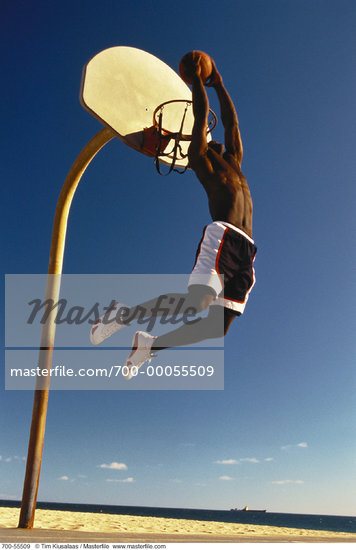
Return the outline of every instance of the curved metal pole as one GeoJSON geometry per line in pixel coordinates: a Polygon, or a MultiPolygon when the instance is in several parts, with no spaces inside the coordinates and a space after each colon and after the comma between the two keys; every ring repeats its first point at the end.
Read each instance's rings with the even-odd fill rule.
{"type": "MultiPolygon", "coordinates": [[[[56,209],[53,228],[49,262],[46,296],[46,300],[51,299],[56,303],[59,297],[67,224],[70,208],[74,194],[84,172],[91,161],[103,146],[115,136],[113,130],[105,127],[87,144],[78,156],[67,176],[59,197],[56,209]],[[52,276],[57,273],[57,277],[52,276]]],[[[37,384],[34,394],[34,400],[30,435],[21,510],[18,528],[33,528],[39,481],[46,419],[50,376],[41,385],[37,384]]],[[[51,368],[56,325],[51,318],[50,322],[44,324],[41,336],[40,357],[41,368],[51,368]],[[41,355],[43,349],[45,353],[41,355]]]]}

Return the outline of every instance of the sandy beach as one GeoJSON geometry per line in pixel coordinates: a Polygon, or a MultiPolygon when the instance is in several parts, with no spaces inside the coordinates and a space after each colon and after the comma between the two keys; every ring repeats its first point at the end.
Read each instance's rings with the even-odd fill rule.
{"type": "Polygon", "coordinates": [[[19,508],[0,508],[0,542],[48,540],[57,541],[68,540],[123,541],[136,541],[187,542],[192,541],[199,542],[293,542],[356,542],[356,534],[331,532],[268,526],[163,518],[122,515],[45,510],[36,510],[35,530],[17,529],[19,514],[19,508]]]}

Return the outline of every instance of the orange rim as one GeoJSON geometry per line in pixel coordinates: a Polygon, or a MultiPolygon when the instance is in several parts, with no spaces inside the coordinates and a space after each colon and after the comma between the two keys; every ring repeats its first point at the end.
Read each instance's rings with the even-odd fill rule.
{"type": "MultiPolygon", "coordinates": [[[[158,106],[155,110],[153,114],[153,124],[157,131],[160,132],[160,125],[157,119],[157,114],[162,110],[163,114],[163,108],[167,105],[173,103],[186,103],[187,107],[192,104],[191,100],[178,99],[176,100],[171,100],[164,102],[158,106]]],[[[166,128],[162,126],[161,131],[165,133],[174,137],[178,137],[180,141],[190,141],[192,137],[192,134],[180,134],[180,132],[173,132],[166,128]]],[[[217,117],[215,113],[210,109],[209,110],[210,120],[208,120],[207,130],[207,134],[211,133],[217,124],[217,117]]],[[[186,115],[183,113],[183,117],[186,115]]]]}

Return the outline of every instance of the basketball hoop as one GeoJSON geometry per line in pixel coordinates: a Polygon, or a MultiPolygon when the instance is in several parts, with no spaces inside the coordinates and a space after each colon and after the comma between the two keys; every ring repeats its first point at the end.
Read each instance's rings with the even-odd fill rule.
{"type": "MultiPolygon", "coordinates": [[[[180,134],[180,141],[191,141],[192,134],[185,134],[181,130],[185,128],[185,120],[188,109],[192,109],[192,101],[184,99],[173,100],[167,101],[159,105],[155,110],[153,114],[153,124],[158,131],[160,123],[159,117],[162,115],[163,116],[164,109],[167,105],[178,104],[185,104],[184,112],[183,112],[181,125],[179,131],[175,130],[166,128],[162,126],[162,131],[165,135],[169,134],[174,135],[180,134]]],[[[212,130],[216,127],[217,121],[217,117],[213,111],[209,108],[209,118],[207,128],[207,134],[211,133],[212,130]]]]}
{"type": "MultiPolygon", "coordinates": [[[[189,142],[193,138],[191,133],[194,121],[194,117],[192,111],[192,101],[184,99],[166,101],[161,104],[154,110],[153,117],[153,126],[144,129],[143,143],[142,148],[145,153],[155,157],[155,163],[157,171],[161,175],[167,175],[174,171],[183,174],[188,167],[188,163],[182,170],[178,170],[175,166],[188,156],[188,147],[182,147],[181,142],[189,142]],[[162,173],[159,165],[160,160],[170,165],[169,171],[165,174],[162,173]],[[163,121],[165,111],[165,121],[163,121]]],[[[209,108],[209,116],[207,128],[207,136],[214,129],[217,123],[217,117],[213,111],[209,108]]]]}

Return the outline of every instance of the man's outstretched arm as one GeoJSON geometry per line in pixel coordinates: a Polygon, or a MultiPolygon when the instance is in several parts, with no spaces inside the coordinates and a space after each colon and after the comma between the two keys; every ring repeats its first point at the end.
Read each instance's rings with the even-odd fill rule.
{"type": "Polygon", "coordinates": [[[226,152],[234,156],[236,159],[239,165],[241,165],[243,153],[243,149],[237,114],[233,103],[228,93],[223,84],[222,78],[216,68],[214,61],[213,62],[213,72],[207,85],[213,87],[217,94],[219,100],[221,113],[221,118],[225,131],[225,146],[226,152]]]}
{"type": "Polygon", "coordinates": [[[201,160],[202,156],[206,153],[208,145],[207,140],[207,128],[209,108],[209,104],[206,92],[201,78],[199,61],[198,59],[193,76],[192,77],[192,88],[193,108],[194,120],[191,143],[189,147],[189,161],[192,167],[197,160],[201,160]]]}

